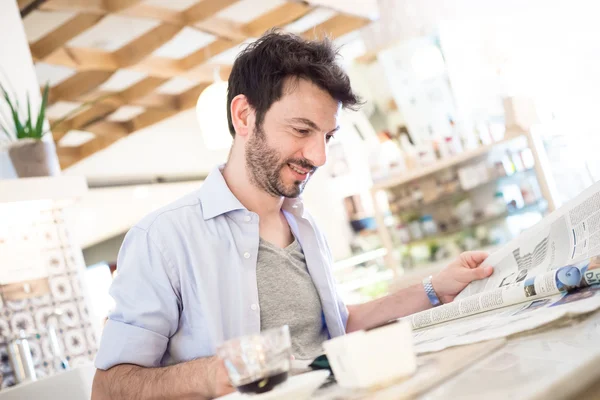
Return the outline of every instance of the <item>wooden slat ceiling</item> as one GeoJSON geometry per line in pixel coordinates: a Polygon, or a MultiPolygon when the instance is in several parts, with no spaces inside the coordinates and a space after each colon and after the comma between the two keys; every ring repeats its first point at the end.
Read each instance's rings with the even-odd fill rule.
{"type": "Polygon", "coordinates": [[[36,68],[61,71],[66,77],[51,85],[49,102],[51,118],[59,118],[51,113],[52,105],[92,102],[90,106],[67,118],[65,122],[53,130],[62,169],[67,167],[109,146],[121,138],[194,106],[201,91],[212,82],[217,66],[222,79],[227,79],[230,70],[231,54],[235,55],[244,43],[253,40],[272,27],[286,28],[295,24],[296,32],[307,38],[327,36],[336,38],[361,28],[371,21],[367,19],[315,6],[303,1],[259,0],[48,0],[36,11],[24,18],[24,22],[36,68]],[[185,55],[177,58],[160,55],[160,49],[174,43],[182,34],[199,35],[199,40],[206,40],[206,44],[196,49],[198,41],[179,39],[175,51],[185,55]],[[61,139],[71,131],[84,131],[93,133],[93,139],[76,146],[62,144],[61,139]],[[124,71],[140,78],[117,91],[102,88],[124,71]],[[126,120],[114,117],[117,111],[132,106],[140,112],[126,120]],[[297,30],[302,18],[317,22],[301,31],[297,30]],[[125,33],[133,32],[134,36],[124,44],[118,42],[125,33]],[[53,18],[60,22],[56,25],[39,23],[53,18]],[[226,58],[228,62],[214,62],[222,56],[226,58]],[[254,14],[250,20],[245,20],[246,14],[254,14]],[[141,33],[136,34],[136,26],[140,26],[141,33]],[[92,44],[85,46],[77,45],[82,42],[92,44]],[[120,24],[118,29],[110,28],[120,24]]]}

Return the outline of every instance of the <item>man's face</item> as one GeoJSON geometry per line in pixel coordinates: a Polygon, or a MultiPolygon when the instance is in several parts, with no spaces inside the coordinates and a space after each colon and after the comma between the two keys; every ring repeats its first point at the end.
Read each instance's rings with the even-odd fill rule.
{"type": "Polygon", "coordinates": [[[273,104],[265,115],[261,126],[254,126],[245,147],[246,165],[252,182],[259,188],[276,197],[284,196],[290,198],[298,197],[302,192],[306,184],[317,168],[325,164],[327,155],[327,144],[338,128],[338,114],[341,106],[325,91],[307,80],[290,80],[285,84],[282,98],[273,104]]]}

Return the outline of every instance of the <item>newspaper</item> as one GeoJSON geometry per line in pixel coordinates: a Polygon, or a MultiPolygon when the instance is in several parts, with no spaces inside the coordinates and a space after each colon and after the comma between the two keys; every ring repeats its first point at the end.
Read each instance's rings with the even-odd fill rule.
{"type": "MultiPolygon", "coordinates": [[[[597,277],[593,272],[587,273],[589,267],[600,267],[600,263],[596,263],[595,258],[586,262],[575,265],[562,267],[556,270],[547,272],[539,276],[535,276],[520,282],[475,294],[438,307],[414,314],[409,316],[413,329],[417,329],[437,324],[504,307],[551,296],[581,287],[586,287],[594,284],[597,277]],[[589,282],[584,276],[590,276],[589,282]]],[[[595,271],[600,275],[600,268],[595,271]]]]}
{"type": "Polygon", "coordinates": [[[600,283],[600,229],[600,183],[596,183],[565,205],[488,257],[482,264],[494,266],[494,272],[489,278],[471,283],[457,297],[454,302],[406,317],[413,324],[418,351],[435,351],[452,345],[463,344],[505,336],[544,325],[568,315],[590,312],[600,307],[600,297],[577,307],[555,308],[551,306],[567,295],[569,291],[577,288],[584,293],[597,293],[596,288],[600,283]],[[540,312],[523,314],[514,314],[525,307],[540,312]]]}
{"type": "Polygon", "coordinates": [[[414,331],[414,344],[418,354],[438,351],[450,347],[480,342],[509,336],[534,329],[560,323],[567,318],[588,314],[600,308],[600,285],[595,285],[572,292],[560,294],[494,310],[453,321],[432,326],[414,331]]]}
{"type": "Polygon", "coordinates": [[[529,276],[538,276],[560,267],[578,263],[600,253],[600,181],[587,189],[574,199],[549,215],[533,227],[526,231],[491,255],[483,262],[484,267],[490,265],[494,267],[494,273],[487,279],[472,282],[458,295],[457,300],[479,293],[488,291],[525,280],[529,276]]]}

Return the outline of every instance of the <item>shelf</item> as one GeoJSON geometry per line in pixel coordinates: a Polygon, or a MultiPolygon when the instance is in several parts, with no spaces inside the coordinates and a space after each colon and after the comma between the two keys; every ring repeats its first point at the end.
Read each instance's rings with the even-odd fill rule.
{"type": "Polygon", "coordinates": [[[53,177],[39,177],[12,179],[4,179],[0,180],[0,203],[8,203],[24,201],[49,200],[72,200],[81,197],[88,189],[86,180],[84,176],[57,176],[53,177]]]}
{"type": "Polygon", "coordinates": [[[441,193],[437,198],[426,203],[425,202],[412,204],[405,207],[401,207],[402,212],[432,206],[455,198],[482,188],[493,183],[497,183],[512,179],[529,175],[535,172],[534,168],[530,168],[525,170],[515,172],[511,175],[495,177],[485,182],[479,184],[469,189],[459,189],[452,192],[441,193]]]}
{"type": "Polygon", "coordinates": [[[370,275],[368,277],[355,279],[347,283],[343,283],[338,285],[338,289],[342,292],[350,292],[372,285],[382,282],[388,281],[393,279],[394,274],[392,270],[387,269],[370,275]]]}
{"type": "Polygon", "coordinates": [[[507,136],[503,139],[497,142],[487,145],[481,146],[476,149],[464,152],[455,156],[444,159],[423,168],[419,168],[413,171],[385,179],[374,183],[372,190],[376,191],[402,185],[454,166],[459,165],[488,153],[498,145],[505,144],[523,135],[523,133],[511,133],[507,132],[507,136]]]}
{"type": "Polygon", "coordinates": [[[481,225],[501,220],[511,216],[520,215],[528,212],[537,211],[543,211],[544,207],[542,204],[543,200],[541,200],[533,204],[527,205],[520,209],[509,212],[508,211],[495,216],[491,216],[479,219],[470,224],[452,229],[436,235],[427,236],[421,239],[410,241],[401,245],[402,246],[413,246],[425,244],[435,240],[439,240],[444,239],[468,229],[471,229],[481,225]]]}
{"type": "Polygon", "coordinates": [[[365,262],[369,261],[385,256],[387,253],[387,249],[383,248],[378,248],[378,249],[359,254],[346,259],[341,260],[334,263],[333,267],[333,271],[338,271],[343,269],[361,264],[365,262]]]}

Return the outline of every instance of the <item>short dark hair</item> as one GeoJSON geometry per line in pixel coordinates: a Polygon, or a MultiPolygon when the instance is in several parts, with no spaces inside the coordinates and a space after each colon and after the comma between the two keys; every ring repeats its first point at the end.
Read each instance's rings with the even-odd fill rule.
{"type": "Polygon", "coordinates": [[[246,96],[250,105],[256,111],[256,124],[260,127],[266,113],[273,103],[277,101],[282,97],[285,80],[290,77],[307,79],[328,93],[345,108],[353,109],[361,104],[361,100],[352,90],[349,77],[345,72],[336,62],[338,51],[329,39],[317,40],[307,40],[294,34],[271,30],[249,45],[237,56],[228,79],[227,110],[227,116],[230,133],[235,137],[235,130],[232,122],[231,109],[231,102],[237,95],[242,94],[246,96]]]}

